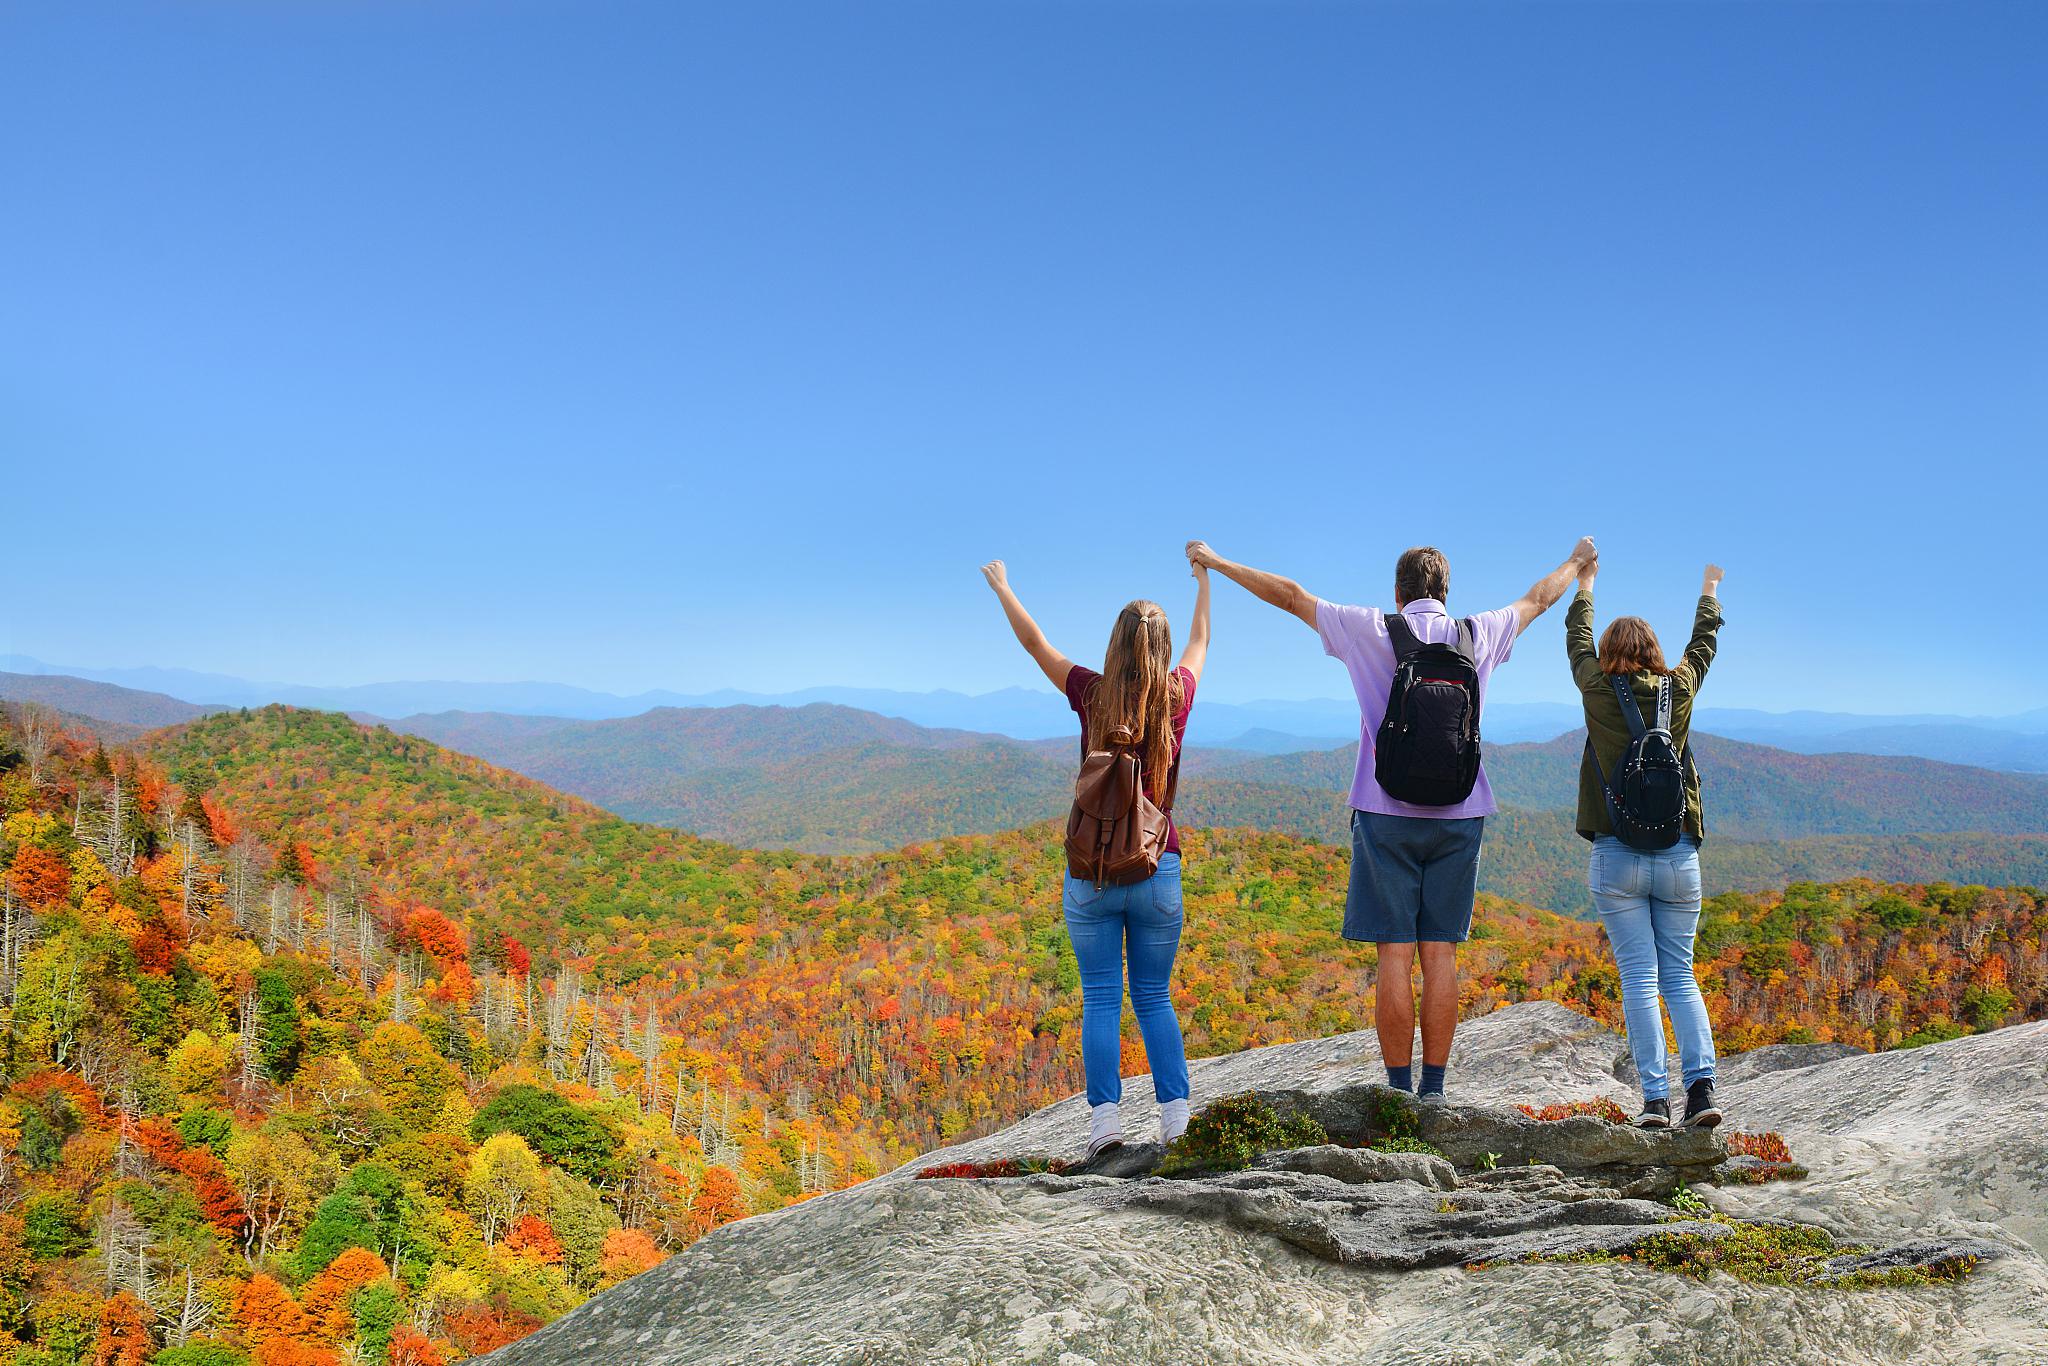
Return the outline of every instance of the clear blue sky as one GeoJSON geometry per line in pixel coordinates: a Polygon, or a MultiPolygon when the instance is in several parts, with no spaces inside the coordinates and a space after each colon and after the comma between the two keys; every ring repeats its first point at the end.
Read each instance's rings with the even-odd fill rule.
{"type": "MultiPolygon", "coordinates": [[[[323,684],[398,678],[552,679],[617,690],[846,684],[978,690],[1035,680],[974,569],[999,554],[1061,645],[1086,658],[1127,596],[1159,595],[1181,623],[1188,595],[1178,547],[1191,534],[1337,598],[1383,598],[1398,549],[1429,540],[1452,555],[1455,608],[1498,606],[1592,530],[1607,550],[1602,603],[1682,631],[1702,560],[1725,561],[1730,622],[1714,692],[1720,705],[2002,711],[2048,703],[2043,448],[2048,446],[2048,6],[2033,3],[1447,4],[317,3],[64,4],[0,9],[0,448],[7,508],[1,648],[80,665],[164,664],[323,684]]],[[[1345,680],[1300,626],[1220,585],[1213,696],[1342,696],[1345,680]]],[[[1511,701],[1565,696],[1555,613],[1495,684],[1511,701]]]]}

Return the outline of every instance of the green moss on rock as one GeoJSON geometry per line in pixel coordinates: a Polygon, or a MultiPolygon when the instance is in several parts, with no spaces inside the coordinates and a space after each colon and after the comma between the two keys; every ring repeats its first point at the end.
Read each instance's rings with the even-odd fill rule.
{"type": "Polygon", "coordinates": [[[1311,1115],[1280,1116],[1270,1104],[1250,1094],[1219,1098],[1192,1117],[1186,1132],[1169,1147],[1156,1172],[1161,1176],[1185,1172],[1243,1169],[1262,1153],[1311,1146],[1328,1142],[1328,1133],[1311,1115]]]}

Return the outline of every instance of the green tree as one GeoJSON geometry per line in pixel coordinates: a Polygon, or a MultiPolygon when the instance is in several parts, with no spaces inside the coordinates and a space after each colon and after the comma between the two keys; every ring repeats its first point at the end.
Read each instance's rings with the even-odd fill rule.
{"type": "Polygon", "coordinates": [[[580,1285],[592,1284],[598,1275],[606,1236],[620,1227],[618,1218],[588,1183],[559,1169],[550,1169],[548,1175],[547,1220],[563,1250],[571,1276],[580,1285]]]}
{"type": "Polygon", "coordinates": [[[84,1230],[84,1211],[76,1200],[67,1195],[48,1193],[30,1197],[22,1207],[23,1244],[38,1261],[60,1258],[81,1250],[88,1244],[84,1230]]]}
{"type": "Polygon", "coordinates": [[[264,968],[254,973],[257,1002],[256,1026],[259,1052],[267,1074],[278,1080],[289,1079],[296,1070],[303,1043],[300,1009],[290,980],[276,969],[264,968]]]}
{"type": "Polygon", "coordinates": [[[608,1123],[558,1094],[533,1085],[521,1084],[505,1087],[478,1112],[470,1127],[472,1137],[480,1142],[499,1132],[517,1133],[542,1157],[589,1182],[601,1183],[619,1178],[620,1135],[608,1123]]]}
{"type": "Polygon", "coordinates": [[[388,1354],[391,1334],[402,1313],[402,1304],[395,1288],[389,1281],[377,1281],[358,1291],[350,1303],[355,1325],[355,1340],[363,1360],[371,1362],[383,1362],[388,1354]]]}

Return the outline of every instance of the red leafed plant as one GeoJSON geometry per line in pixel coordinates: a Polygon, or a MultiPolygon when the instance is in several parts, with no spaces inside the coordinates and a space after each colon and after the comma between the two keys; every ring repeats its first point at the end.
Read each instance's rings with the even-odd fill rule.
{"type": "Polygon", "coordinates": [[[1751,1156],[1765,1162],[1787,1164],[1793,1161],[1785,1140],[1778,1132],[1751,1133],[1729,1132],[1724,1137],[1724,1144],[1730,1154],[1751,1156]]]}
{"type": "Polygon", "coordinates": [[[1523,1114],[1540,1121],[1553,1122],[1576,1116],[1588,1115],[1616,1124],[1627,1124],[1630,1118],[1624,1109],[1613,1100],[1603,1097],[1588,1101],[1584,1100],[1555,1103],[1538,1108],[1528,1105],[1517,1106],[1523,1114]]]}
{"type": "Polygon", "coordinates": [[[919,1171],[915,1179],[974,1179],[1009,1178],[1042,1173],[1059,1173],[1068,1169],[1069,1164],[1060,1160],[1045,1161],[1037,1159],[1017,1160],[1011,1158],[979,1163],[963,1161],[937,1164],[919,1171]]]}

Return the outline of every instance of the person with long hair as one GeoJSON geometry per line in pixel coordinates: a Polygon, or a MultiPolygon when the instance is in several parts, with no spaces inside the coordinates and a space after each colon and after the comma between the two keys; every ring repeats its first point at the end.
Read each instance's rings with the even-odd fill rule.
{"type": "MultiPolygon", "coordinates": [[[[1169,811],[1165,849],[1152,876],[1126,885],[1103,885],[1066,873],[1063,890],[1063,911],[1082,986],[1082,1054],[1092,1121],[1086,1152],[1089,1159],[1122,1143],[1121,1021],[1126,961],[1131,1004],[1142,1036],[1160,1114],[1160,1141],[1171,1143],[1188,1127],[1190,1085],[1182,1033],[1171,1001],[1170,982],[1183,924],[1180,840],[1169,811]]],[[[1210,638],[1210,587],[1206,569],[1196,566],[1197,596],[1188,640],[1177,664],[1173,663],[1170,625],[1161,606],[1148,600],[1131,601],[1114,620],[1101,672],[1076,664],[1051,644],[1011,589],[1002,560],[981,567],[1019,641],[1079,717],[1086,749],[1107,749],[1113,732],[1125,727],[1139,760],[1147,797],[1164,808],[1175,783],[1183,739],[1210,638]]]]}
{"type": "Polygon", "coordinates": [[[1689,643],[1678,665],[1668,665],[1653,628],[1642,617],[1622,616],[1610,622],[1595,649],[1593,628],[1597,561],[1583,566],[1566,620],[1566,645],[1574,679],[1581,693],[1589,741],[1581,769],[1576,825],[1579,835],[1592,842],[1588,882],[1619,971],[1626,1032],[1644,1098],[1638,1125],[1662,1129],[1672,1124],[1661,1001],[1678,1047],[1686,1101],[1682,1124],[1710,1128],[1723,1118],[1715,1096],[1716,1056],[1710,1020],[1696,977],[1692,953],[1703,899],[1699,851],[1705,832],[1698,776],[1689,752],[1689,730],[1698,691],[1715,656],[1722,615],[1717,593],[1724,571],[1707,565],[1689,643]],[[1675,840],[1665,848],[1640,848],[1619,838],[1613,786],[1635,738],[1616,681],[1632,695],[1640,718],[1650,719],[1668,682],[1670,750],[1684,758],[1673,792],[1677,827],[1665,826],[1661,838],[1675,840]]]}

